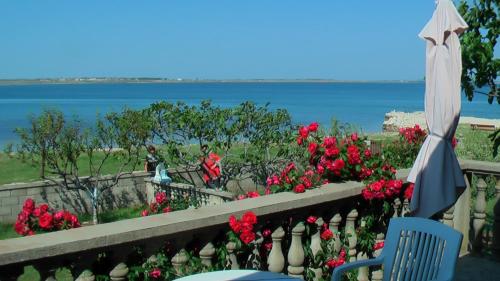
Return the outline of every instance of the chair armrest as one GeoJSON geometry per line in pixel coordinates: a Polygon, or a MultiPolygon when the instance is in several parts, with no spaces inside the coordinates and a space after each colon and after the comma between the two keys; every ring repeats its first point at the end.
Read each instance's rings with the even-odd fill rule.
{"type": "Polygon", "coordinates": [[[344,264],[335,268],[332,275],[332,281],[340,281],[343,273],[346,271],[356,268],[360,267],[378,265],[383,263],[384,259],[384,257],[380,256],[379,257],[372,259],[368,259],[356,261],[344,264]]]}

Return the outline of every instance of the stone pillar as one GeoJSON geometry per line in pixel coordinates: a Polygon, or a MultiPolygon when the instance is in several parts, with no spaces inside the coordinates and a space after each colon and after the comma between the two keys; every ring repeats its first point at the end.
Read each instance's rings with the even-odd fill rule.
{"type": "MultiPolygon", "coordinates": [[[[399,213],[399,212],[401,205],[401,200],[398,198],[397,198],[394,200],[393,207],[394,212],[392,217],[395,218],[400,216],[399,213]]],[[[401,212],[402,214],[402,211],[401,212]]]]}
{"type": "Polygon", "coordinates": [[[443,215],[443,223],[448,226],[452,228],[454,227],[454,206],[451,206],[443,215]]]}
{"type": "Polygon", "coordinates": [[[401,213],[401,217],[405,217],[410,211],[409,206],[409,200],[407,199],[406,198],[403,202],[403,207],[401,213]]]}
{"type": "Polygon", "coordinates": [[[357,241],[357,237],[355,225],[356,220],[358,216],[358,213],[356,209],[354,209],[347,215],[346,224],[346,233],[348,238],[349,250],[348,254],[350,258],[349,262],[356,261],[357,249],[356,251],[357,241]]]}
{"type": "Polygon", "coordinates": [[[500,177],[496,177],[495,193],[496,195],[494,209],[494,213],[493,234],[493,245],[492,250],[494,255],[496,259],[500,260],[500,177]]]}
{"type": "Polygon", "coordinates": [[[201,263],[207,267],[211,267],[212,265],[212,259],[215,253],[215,248],[211,242],[209,242],[200,250],[199,254],[201,259],[201,263]]]}
{"type": "Polygon", "coordinates": [[[123,281],[127,280],[127,275],[129,271],[129,269],[126,264],[122,262],[113,268],[109,274],[111,280],[114,281],[123,281]]]}
{"type": "Polygon", "coordinates": [[[177,276],[178,275],[182,274],[182,271],[184,267],[188,260],[188,258],[187,253],[185,249],[181,249],[180,251],[175,254],[171,261],[175,271],[176,271],[177,276]]]}
{"type": "Polygon", "coordinates": [[[91,270],[85,270],[74,280],[77,281],[95,281],[95,277],[91,270]]]}
{"type": "Polygon", "coordinates": [[[237,258],[235,252],[236,248],[236,244],[234,242],[230,242],[226,244],[226,247],[228,251],[228,256],[229,260],[228,261],[230,264],[230,269],[233,270],[238,270],[240,267],[238,263],[237,258]]]}
{"type": "Polygon", "coordinates": [[[340,235],[339,226],[342,220],[341,214],[337,213],[331,218],[329,225],[329,229],[333,232],[334,236],[334,246],[333,248],[336,255],[339,254],[341,247],[340,235]]]}
{"type": "Polygon", "coordinates": [[[289,265],[287,269],[289,276],[296,277],[303,279],[304,267],[303,265],[305,257],[302,241],[302,236],[305,230],[305,225],[300,221],[292,230],[292,238],[290,247],[288,253],[288,257],[287,255],[289,265]]]}
{"type": "Polygon", "coordinates": [[[284,256],[282,251],[282,247],[281,243],[285,235],[284,229],[280,226],[273,232],[271,236],[273,242],[272,249],[269,254],[268,261],[268,271],[279,273],[283,271],[285,262],[284,256]]]}
{"type": "MultiPolygon", "coordinates": [[[[318,253],[318,252],[322,250],[321,243],[321,235],[320,237],[322,225],[324,224],[324,220],[320,217],[315,221],[316,230],[312,236],[311,237],[311,244],[310,246],[313,257],[315,259],[318,253]]],[[[314,281],[319,280],[321,277],[323,272],[321,267],[317,268],[309,268],[314,272],[315,276],[314,281]]]]}
{"type": "Polygon", "coordinates": [[[473,248],[474,252],[481,252],[482,246],[482,234],[486,219],[485,209],[486,207],[486,189],[487,185],[483,178],[484,177],[479,177],[476,187],[477,187],[477,196],[474,208],[474,217],[473,221],[474,237],[473,248]]]}

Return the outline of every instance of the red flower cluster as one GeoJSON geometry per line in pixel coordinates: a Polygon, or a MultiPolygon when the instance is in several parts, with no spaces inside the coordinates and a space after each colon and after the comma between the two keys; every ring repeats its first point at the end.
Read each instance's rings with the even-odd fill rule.
{"type": "Polygon", "coordinates": [[[339,257],[336,259],[331,258],[325,263],[328,268],[331,269],[332,269],[345,263],[346,253],[344,249],[341,249],[340,254],[339,252],[339,257]]]}
{"type": "Polygon", "coordinates": [[[382,179],[369,184],[363,189],[362,194],[366,200],[379,199],[391,198],[391,197],[399,195],[401,192],[402,186],[403,184],[401,180],[386,180],[382,179]]]}
{"type": "Polygon", "coordinates": [[[426,131],[420,128],[420,127],[417,123],[414,127],[400,128],[399,131],[400,136],[404,138],[409,144],[419,143],[423,142],[423,140],[427,135],[426,131]]]}
{"type": "Polygon", "coordinates": [[[306,126],[300,126],[298,131],[299,135],[297,138],[297,143],[300,145],[302,145],[303,141],[308,137],[310,132],[315,132],[318,130],[319,124],[316,122],[314,122],[309,125],[310,126],[304,127],[306,126]]]}
{"type": "Polygon", "coordinates": [[[25,200],[22,211],[18,215],[14,228],[17,233],[21,235],[34,235],[38,231],[47,232],[80,227],[80,223],[76,215],[64,210],[55,211],[46,204],[41,204],[36,208],[35,203],[31,198],[25,200]]]}
{"type": "Polygon", "coordinates": [[[292,190],[296,193],[303,193],[306,189],[310,189],[318,185],[320,181],[321,177],[319,174],[317,174],[311,169],[306,170],[302,175],[293,162],[289,163],[281,173],[280,176],[274,175],[268,178],[266,182],[267,184],[266,190],[265,194],[275,193],[279,191],[287,191],[292,190]]]}
{"type": "MultiPolygon", "coordinates": [[[[253,198],[260,197],[260,194],[256,191],[250,191],[245,194],[238,195],[237,200],[241,200],[249,198],[253,198]]],[[[269,191],[267,188],[266,191],[266,195],[267,195],[269,191]]]]}
{"type": "Polygon", "coordinates": [[[248,244],[255,240],[256,236],[253,230],[254,226],[257,222],[257,217],[253,212],[249,211],[244,214],[239,221],[235,216],[231,215],[229,219],[229,225],[232,231],[237,235],[239,235],[240,240],[245,244],[248,244]]]}
{"type": "Polygon", "coordinates": [[[144,209],[141,213],[142,216],[147,216],[153,214],[168,213],[174,210],[172,208],[165,192],[157,192],[155,196],[155,202],[153,202],[149,204],[147,209],[144,209]]]}

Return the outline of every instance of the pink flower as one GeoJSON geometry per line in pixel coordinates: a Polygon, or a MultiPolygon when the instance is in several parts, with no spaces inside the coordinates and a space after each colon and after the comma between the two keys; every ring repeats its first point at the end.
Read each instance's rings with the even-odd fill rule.
{"type": "Polygon", "coordinates": [[[39,225],[42,229],[49,230],[53,227],[53,217],[50,213],[46,212],[42,214],[39,219],[39,225]]]}
{"type": "Polygon", "coordinates": [[[333,232],[329,229],[325,229],[321,234],[320,236],[322,240],[329,240],[333,238],[333,232]]]}
{"type": "Polygon", "coordinates": [[[164,213],[168,213],[172,211],[172,208],[169,206],[165,207],[162,211],[164,213]]]}
{"type": "Polygon", "coordinates": [[[375,251],[380,249],[384,247],[384,243],[383,241],[381,242],[375,243],[373,247],[374,252],[375,251]]]}
{"type": "Polygon", "coordinates": [[[317,218],[318,217],[313,216],[309,216],[306,221],[308,222],[306,223],[313,224],[316,222],[317,218]]]}
{"type": "Polygon", "coordinates": [[[269,237],[271,234],[272,233],[270,229],[264,229],[262,233],[263,237],[269,237]]]}
{"type": "Polygon", "coordinates": [[[150,277],[153,278],[157,279],[157,278],[161,277],[161,270],[158,268],[154,268],[149,274],[150,277]]]}
{"type": "Polygon", "coordinates": [[[304,184],[299,184],[295,186],[293,190],[296,193],[301,193],[305,192],[305,188],[304,184]]]}
{"type": "Polygon", "coordinates": [[[318,147],[318,144],[314,142],[311,142],[308,147],[308,150],[311,155],[314,155],[315,154],[318,147]]]}
{"type": "Polygon", "coordinates": [[[34,199],[28,198],[27,198],[24,203],[23,208],[25,210],[29,212],[29,213],[33,212],[34,208],[35,208],[35,204],[33,200],[34,199]]]}
{"type": "Polygon", "coordinates": [[[300,137],[302,137],[304,139],[308,137],[309,131],[307,127],[301,126],[299,129],[299,133],[300,137]]]}
{"type": "Polygon", "coordinates": [[[311,132],[316,132],[319,126],[317,122],[315,122],[311,123],[308,127],[308,131],[311,132]]]}
{"type": "Polygon", "coordinates": [[[60,221],[64,219],[65,212],[62,210],[59,211],[54,214],[54,218],[56,221],[60,221]]]}
{"type": "Polygon", "coordinates": [[[358,136],[357,133],[352,133],[351,136],[350,135],[352,141],[355,142],[358,140],[358,136]]]}
{"type": "Polygon", "coordinates": [[[371,150],[369,149],[365,149],[364,154],[366,156],[364,157],[368,159],[371,158],[371,150]]]}
{"type": "Polygon", "coordinates": [[[165,192],[159,192],[155,195],[155,199],[157,203],[161,205],[162,204],[167,201],[167,197],[165,192]]]}
{"type": "Polygon", "coordinates": [[[141,212],[141,216],[148,216],[149,215],[149,211],[146,209],[141,212]]]}
{"type": "Polygon", "coordinates": [[[271,251],[272,250],[272,246],[273,246],[272,242],[266,242],[268,243],[264,243],[263,247],[264,245],[264,247],[267,251],[271,251]]]}
{"type": "Polygon", "coordinates": [[[246,195],[238,195],[237,200],[242,200],[247,198],[246,195]]]}

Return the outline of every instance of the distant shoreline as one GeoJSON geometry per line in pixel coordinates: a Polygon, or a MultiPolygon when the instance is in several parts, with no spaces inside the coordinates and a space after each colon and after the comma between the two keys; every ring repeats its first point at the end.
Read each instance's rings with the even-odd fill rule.
{"type": "Polygon", "coordinates": [[[153,78],[62,78],[60,79],[0,79],[0,86],[5,85],[26,85],[55,84],[59,85],[64,84],[147,84],[172,84],[219,83],[395,83],[405,84],[412,83],[422,83],[424,80],[345,80],[323,79],[219,79],[175,79],[153,78]]]}

